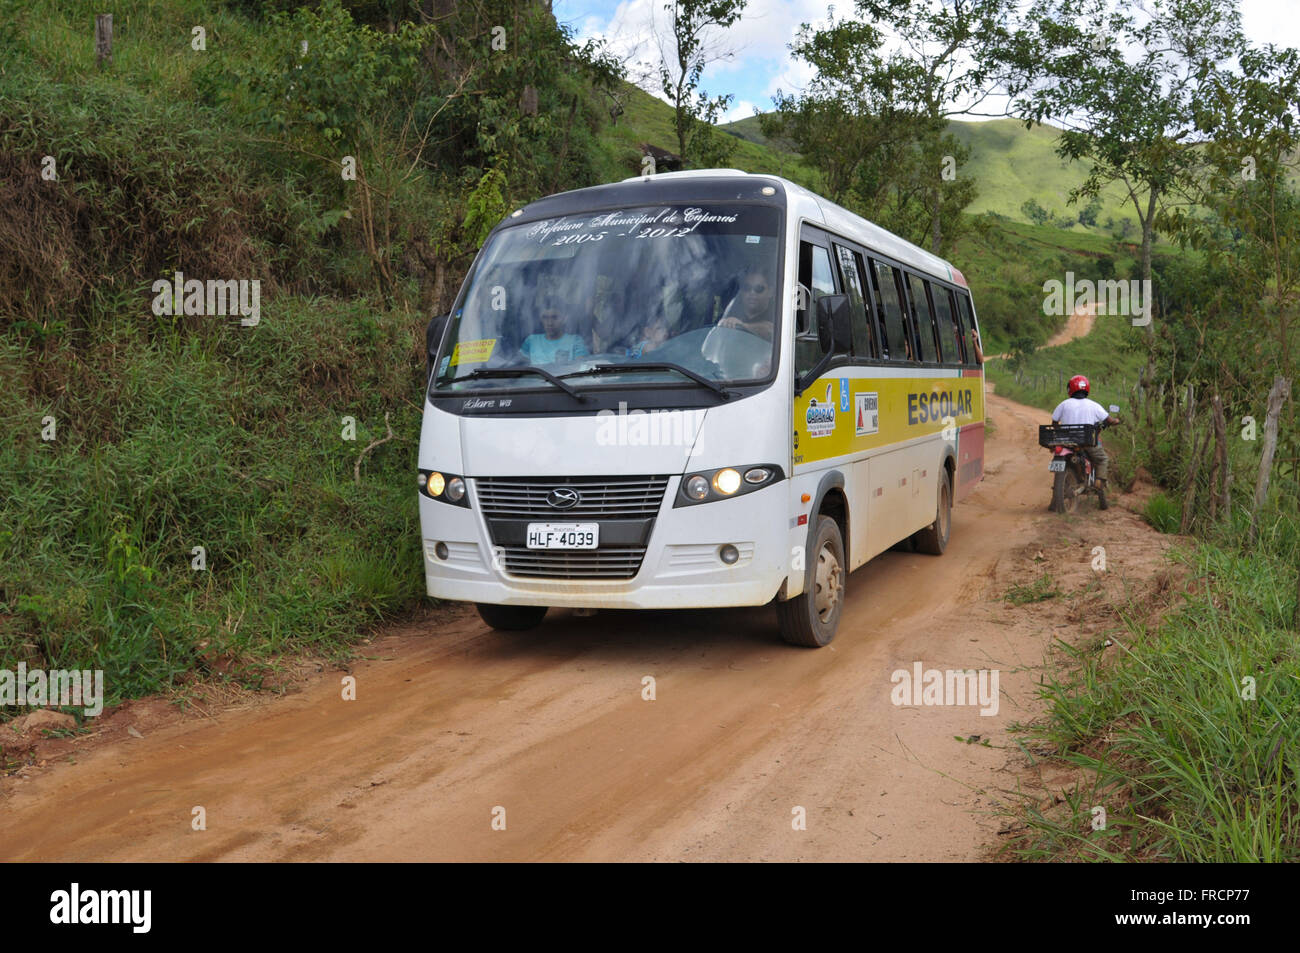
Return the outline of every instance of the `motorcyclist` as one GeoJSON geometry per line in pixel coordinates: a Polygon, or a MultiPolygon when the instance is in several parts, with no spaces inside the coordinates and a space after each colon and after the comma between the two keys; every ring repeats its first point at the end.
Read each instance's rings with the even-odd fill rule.
{"type": "MultiPolygon", "coordinates": [[[[1060,403],[1052,413],[1052,425],[1063,424],[1069,425],[1088,424],[1095,425],[1105,422],[1110,425],[1119,424],[1119,419],[1089,397],[1090,382],[1084,375],[1075,375],[1067,383],[1068,398],[1060,403]]],[[[1108,509],[1106,490],[1108,471],[1108,457],[1102,445],[1099,431],[1095,446],[1078,448],[1092,463],[1098,492],[1100,509],[1108,509]]]]}

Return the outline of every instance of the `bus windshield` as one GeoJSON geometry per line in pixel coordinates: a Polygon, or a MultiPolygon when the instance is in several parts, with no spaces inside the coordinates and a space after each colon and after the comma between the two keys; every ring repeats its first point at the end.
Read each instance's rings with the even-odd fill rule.
{"type": "Polygon", "coordinates": [[[496,374],[495,369],[535,368],[578,387],[635,381],[636,386],[689,385],[691,376],[661,365],[672,365],[717,384],[762,380],[774,372],[779,336],[778,209],[759,205],[714,203],[639,207],[572,215],[503,228],[490,239],[451,319],[433,384],[440,391],[547,387],[540,373],[496,374]]]}

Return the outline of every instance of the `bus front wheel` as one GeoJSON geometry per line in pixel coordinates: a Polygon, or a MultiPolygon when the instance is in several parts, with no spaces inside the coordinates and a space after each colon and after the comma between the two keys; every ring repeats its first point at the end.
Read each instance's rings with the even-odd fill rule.
{"type": "Polygon", "coordinates": [[[831,642],[834,637],[844,600],[847,569],[845,561],[843,540],[838,524],[830,517],[822,515],[818,519],[814,544],[807,556],[810,560],[804,592],[788,601],[776,603],[781,635],[790,644],[806,647],[821,647],[831,642]]]}
{"type": "Polygon", "coordinates": [[[483,621],[493,629],[505,631],[521,631],[536,628],[542,621],[547,611],[546,606],[513,606],[476,603],[478,613],[483,621]]]}

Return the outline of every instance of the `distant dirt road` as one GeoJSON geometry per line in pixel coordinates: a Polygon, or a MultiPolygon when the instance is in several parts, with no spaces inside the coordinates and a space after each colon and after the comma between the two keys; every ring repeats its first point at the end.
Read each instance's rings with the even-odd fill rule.
{"type": "Polygon", "coordinates": [[[988,857],[1005,822],[991,812],[1025,781],[1044,785],[1006,729],[1038,713],[1035,689],[1055,639],[1083,637],[1083,608],[1158,573],[1164,540],[1121,506],[1100,514],[1089,499],[1074,519],[1049,514],[1047,458],[1034,441],[1042,413],[990,395],[987,478],[970,501],[955,508],[951,547],[943,558],[890,551],[851,575],[847,609],[831,648],[794,649],[780,642],[771,610],[599,614],[584,618],[554,609],[540,630],[516,634],[492,633],[471,610],[382,633],[354,666],[358,700],[341,701],[339,671],[312,676],[296,694],[207,718],[183,717],[102,743],[68,742],[78,762],[31,769],[0,782],[0,859],[7,860],[973,860],[988,857]],[[927,668],[999,669],[1000,706],[996,716],[983,717],[975,707],[895,706],[890,673],[919,661],[927,668]],[[1011,584],[1032,582],[1046,567],[1066,592],[1099,585],[1102,592],[1015,608],[1000,598],[1011,584]],[[1107,547],[1108,572],[1089,569],[1096,545],[1107,547]],[[656,700],[642,700],[642,678],[656,678],[656,700]],[[196,806],[206,812],[206,831],[191,829],[196,806]],[[496,808],[505,808],[506,830],[491,827],[496,808]],[[800,808],[807,830],[793,829],[800,808]]]}
{"type": "MultiPolygon", "coordinates": [[[[1049,339],[1043,346],[1048,347],[1054,347],[1062,345],[1091,333],[1096,320],[1096,303],[1086,307],[1081,307],[1073,312],[1068,318],[1063,328],[1049,339]]],[[[994,356],[994,359],[1009,359],[1011,355],[1007,352],[994,356]]]]}
{"type": "Polygon", "coordinates": [[[1077,309],[1070,315],[1061,331],[1051,337],[1044,346],[1051,347],[1062,345],[1090,333],[1096,320],[1096,304],[1090,307],[1077,309]]]}

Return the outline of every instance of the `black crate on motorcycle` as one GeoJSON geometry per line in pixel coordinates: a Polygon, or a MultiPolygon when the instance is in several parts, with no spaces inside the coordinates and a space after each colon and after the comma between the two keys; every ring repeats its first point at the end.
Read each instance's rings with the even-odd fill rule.
{"type": "Polygon", "coordinates": [[[1075,446],[1090,447],[1096,445],[1098,441],[1099,426],[1092,424],[1066,425],[1039,425],[1039,443],[1041,447],[1051,449],[1057,446],[1075,446]]]}

